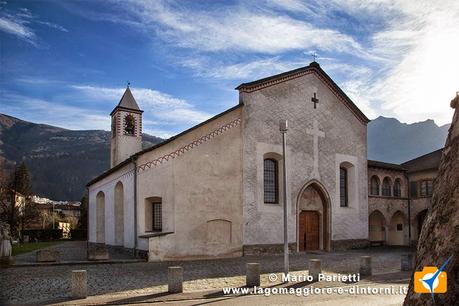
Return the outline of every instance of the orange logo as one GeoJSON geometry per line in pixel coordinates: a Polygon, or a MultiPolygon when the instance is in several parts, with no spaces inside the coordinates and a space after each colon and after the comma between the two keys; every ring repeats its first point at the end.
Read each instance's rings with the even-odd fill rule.
{"type": "Polygon", "coordinates": [[[438,267],[430,266],[425,266],[422,271],[423,272],[418,271],[414,273],[414,291],[417,293],[445,293],[447,290],[447,273],[443,271],[439,271],[438,267]]]}

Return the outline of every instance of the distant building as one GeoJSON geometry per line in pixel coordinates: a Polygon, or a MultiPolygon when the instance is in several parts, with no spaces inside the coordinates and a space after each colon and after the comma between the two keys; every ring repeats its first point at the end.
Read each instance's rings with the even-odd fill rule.
{"type": "Polygon", "coordinates": [[[440,149],[398,165],[376,161],[368,160],[369,196],[368,202],[369,208],[369,239],[372,244],[403,245],[407,245],[416,243],[425,218],[431,206],[431,200],[433,189],[433,184],[436,177],[443,149],[440,149]]]}
{"type": "MultiPolygon", "coordinates": [[[[0,199],[3,202],[1,203],[7,206],[11,206],[13,202],[16,208],[17,207],[19,213],[23,212],[24,207],[26,200],[25,196],[11,188],[7,188],[6,190],[1,190],[0,195],[4,198],[0,199]]],[[[0,204],[0,210],[5,208],[3,208],[0,204]]]]}
{"type": "Polygon", "coordinates": [[[72,228],[71,229],[75,228],[79,221],[81,216],[81,202],[61,201],[56,201],[45,198],[42,198],[38,196],[32,196],[31,201],[36,204],[38,211],[38,217],[35,221],[28,224],[27,229],[37,229],[48,228],[52,226],[53,218],[53,212],[55,216],[54,221],[59,222],[57,221],[68,223],[70,224],[65,226],[72,228]]]}

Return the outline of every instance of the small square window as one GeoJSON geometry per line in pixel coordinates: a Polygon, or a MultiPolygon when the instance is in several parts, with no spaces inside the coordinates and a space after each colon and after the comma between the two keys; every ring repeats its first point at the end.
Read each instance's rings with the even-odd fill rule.
{"type": "Polygon", "coordinates": [[[402,231],[403,229],[403,224],[397,224],[397,231],[402,231]]]}

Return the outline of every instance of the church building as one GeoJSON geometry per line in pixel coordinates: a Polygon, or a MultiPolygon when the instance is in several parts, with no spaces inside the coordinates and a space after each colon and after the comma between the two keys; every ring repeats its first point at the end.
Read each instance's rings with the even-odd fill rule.
{"type": "Polygon", "coordinates": [[[112,113],[111,168],[88,183],[89,197],[89,242],[133,250],[146,255],[150,261],[239,256],[279,252],[283,245],[283,206],[287,204],[288,218],[288,239],[292,252],[315,250],[328,251],[368,246],[369,242],[367,156],[367,118],[317,63],[313,62],[308,66],[240,85],[236,88],[239,92],[239,104],[155,146],[142,150],[142,112],[128,87],[112,113]],[[279,130],[279,120],[288,120],[286,160],[287,185],[287,203],[283,201],[283,169],[282,136],[279,130]]]}

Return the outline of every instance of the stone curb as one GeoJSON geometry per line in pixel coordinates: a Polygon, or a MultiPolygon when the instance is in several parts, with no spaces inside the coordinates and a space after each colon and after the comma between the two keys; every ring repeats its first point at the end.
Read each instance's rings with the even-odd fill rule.
{"type": "Polygon", "coordinates": [[[110,260],[88,261],[69,261],[51,262],[47,262],[37,263],[39,262],[31,263],[18,263],[11,265],[7,266],[7,268],[29,267],[48,266],[75,265],[83,265],[106,264],[114,264],[139,263],[143,263],[147,262],[146,260],[138,259],[122,259],[118,260],[110,260]]]}

